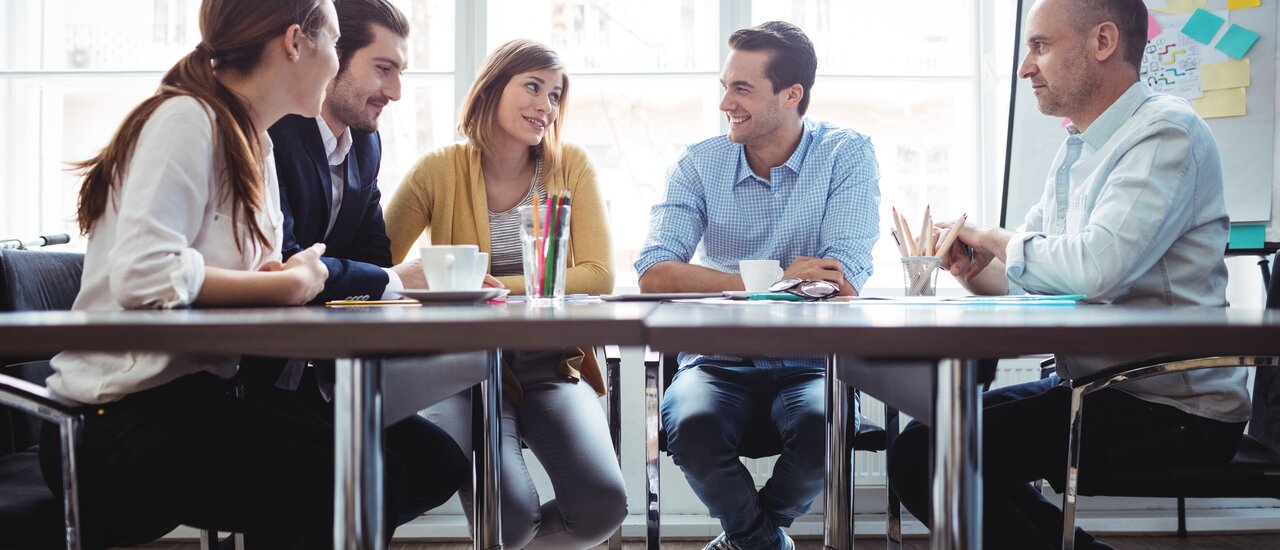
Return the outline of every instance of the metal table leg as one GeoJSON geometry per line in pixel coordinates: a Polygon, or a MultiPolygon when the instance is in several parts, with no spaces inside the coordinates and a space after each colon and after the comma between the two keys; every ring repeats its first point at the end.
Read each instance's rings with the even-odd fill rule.
{"type": "Polygon", "coordinates": [[[849,447],[846,441],[846,423],[849,405],[848,390],[844,383],[838,380],[835,373],[836,355],[828,355],[825,374],[826,378],[826,489],[824,493],[824,548],[828,550],[848,550],[852,548],[851,466],[849,456],[849,447]]]}
{"type": "Polygon", "coordinates": [[[501,484],[500,458],[502,405],[502,383],[501,350],[495,349],[488,352],[488,376],[480,393],[483,404],[483,424],[480,449],[474,461],[475,474],[474,497],[474,528],[473,539],[476,550],[499,550],[503,548],[502,537],[500,490],[501,484]]]}
{"type": "Polygon", "coordinates": [[[949,359],[938,362],[935,392],[934,430],[933,531],[931,548],[935,550],[979,550],[982,546],[981,418],[981,391],[977,379],[977,361],[949,359]]]}
{"type": "Polygon", "coordinates": [[[660,550],[660,451],[658,441],[659,433],[662,368],[676,368],[672,365],[663,366],[656,353],[647,349],[644,370],[645,386],[644,392],[646,433],[645,448],[646,501],[646,549],[651,550],[660,550]]]}
{"type": "Polygon", "coordinates": [[[385,546],[383,467],[382,390],[382,359],[340,359],[336,361],[335,430],[334,549],[381,549],[385,546]]]}

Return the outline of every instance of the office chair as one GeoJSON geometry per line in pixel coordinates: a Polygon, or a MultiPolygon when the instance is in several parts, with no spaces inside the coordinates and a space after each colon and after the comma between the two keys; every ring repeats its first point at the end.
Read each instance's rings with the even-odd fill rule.
{"type": "MultiPolygon", "coordinates": [[[[1211,357],[1160,359],[1120,365],[1096,374],[1069,382],[1072,392],[1068,446],[1069,454],[1064,487],[1055,486],[1063,493],[1063,549],[1074,549],[1077,495],[1099,496],[1171,497],[1178,498],[1178,536],[1186,537],[1185,498],[1250,498],[1255,497],[1280,498],[1280,368],[1280,356],[1221,356],[1211,357]],[[1154,468],[1149,467],[1080,471],[1079,460],[1082,425],[1083,396],[1124,382],[1158,375],[1210,368],[1240,368],[1257,366],[1253,395],[1253,416],[1232,460],[1219,465],[1154,468]]],[[[1268,310],[1280,310],[1280,291],[1277,287],[1280,262],[1273,262],[1266,306],[1268,310]]],[[[1045,370],[1052,367],[1052,359],[1041,364],[1045,370]]]]}
{"type": "MultiPolygon", "coordinates": [[[[660,452],[666,452],[666,432],[661,426],[659,411],[662,394],[674,379],[678,364],[676,354],[661,354],[647,350],[645,361],[646,459],[646,537],[648,550],[657,550],[660,545],[660,452]]],[[[749,458],[761,458],[780,454],[782,447],[780,436],[763,414],[753,419],[739,446],[738,455],[749,458]]],[[[885,430],[865,417],[861,417],[857,432],[847,439],[851,448],[841,455],[852,461],[853,451],[882,451],[886,449],[890,437],[885,430]]],[[[900,543],[900,513],[893,513],[898,500],[890,495],[888,537],[892,546],[894,539],[900,543]]],[[[897,412],[886,406],[886,420],[896,432],[897,412]]],[[[849,532],[853,534],[851,514],[849,532]]]]}
{"type": "MultiPolygon", "coordinates": [[[[58,396],[43,387],[45,379],[53,373],[47,357],[0,357],[0,404],[8,408],[0,408],[0,534],[0,548],[50,548],[62,546],[77,550],[83,545],[79,504],[77,456],[82,420],[79,404],[58,396]],[[61,434],[63,472],[63,498],[59,499],[47,486],[40,469],[37,447],[41,429],[48,427],[47,421],[57,426],[61,434]]],[[[84,254],[7,249],[0,251],[0,311],[69,310],[79,290],[84,254]]],[[[127,539],[106,541],[113,545],[125,546],[144,543],[159,538],[178,525],[157,526],[153,532],[134,534],[127,539]]],[[[211,535],[203,533],[202,542],[211,535]]]]}

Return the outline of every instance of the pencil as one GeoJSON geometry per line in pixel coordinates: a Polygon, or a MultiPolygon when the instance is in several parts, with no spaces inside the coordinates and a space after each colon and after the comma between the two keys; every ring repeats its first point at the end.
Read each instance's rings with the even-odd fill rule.
{"type": "Polygon", "coordinates": [[[923,216],[921,230],[918,239],[919,243],[920,255],[925,256],[932,255],[929,237],[932,234],[930,220],[930,208],[928,204],[923,216]]]}
{"type": "Polygon", "coordinates": [[[919,256],[920,254],[919,250],[916,245],[914,237],[909,227],[909,223],[904,216],[902,217],[901,224],[904,232],[903,236],[907,242],[912,256],[919,256]]]}
{"type": "Polygon", "coordinates": [[[892,207],[892,214],[895,232],[894,237],[898,244],[901,253],[904,257],[909,255],[906,247],[900,237],[902,234],[902,225],[900,216],[895,207],[892,207]]]}
{"type": "Polygon", "coordinates": [[[956,219],[950,230],[934,255],[935,257],[942,258],[956,239],[960,231],[965,225],[967,218],[967,213],[956,219]]]}
{"type": "Polygon", "coordinates": [[[897,232],[896,228],[890,228],[889,231],[890,234],[894,240],[900,252],[903,257],[907,256],[907,251],[900,238],[897,232]]]}

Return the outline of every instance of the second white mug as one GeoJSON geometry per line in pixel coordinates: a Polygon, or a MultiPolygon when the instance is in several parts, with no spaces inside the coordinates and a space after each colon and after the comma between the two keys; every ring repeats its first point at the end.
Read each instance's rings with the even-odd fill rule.
{"type": "Polygon", "coordinates": [[[782,278],[784,272],[778,260],[758,260],[740,260],[740,274],[744,283],[745,290],[749,292],[766,292],[771,284],[782,278]]]}

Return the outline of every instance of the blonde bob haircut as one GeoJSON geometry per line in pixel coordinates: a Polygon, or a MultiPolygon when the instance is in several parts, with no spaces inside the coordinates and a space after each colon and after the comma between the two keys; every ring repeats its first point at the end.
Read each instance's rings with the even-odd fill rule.
{"type": "Polygon", "coordinates": [[[518,74],[547,69],[560,71],[563,81],[556,120],[549,126],[540,144],[530,147],[530,157],[542,157],[544,175],[557,168],[562,156],[561,141],[561,129],[565,118],[569,94],[569,79],[557,54],[545,45],[535,41],[524,39],[516,39],[501,45],[487,56],[462,105],[459,132],[483,153],[491,151],[495,117],[500,99],[509,81],[518,74]]]}

